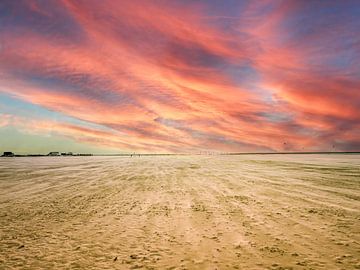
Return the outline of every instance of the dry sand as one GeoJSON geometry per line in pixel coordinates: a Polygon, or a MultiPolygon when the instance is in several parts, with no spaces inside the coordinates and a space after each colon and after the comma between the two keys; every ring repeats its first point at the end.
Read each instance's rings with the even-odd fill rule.
{"type": "Polygon", "coordinates": [[[360,269],[360,155],[253,155],[249,156],[167,156],[145,157],[88,157],[0,158],[0,269],[243,269],[360,269]]]}

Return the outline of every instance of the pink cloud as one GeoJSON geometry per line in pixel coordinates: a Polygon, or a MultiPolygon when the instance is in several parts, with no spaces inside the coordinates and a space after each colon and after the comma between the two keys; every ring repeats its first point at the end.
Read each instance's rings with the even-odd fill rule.
{"type": "MultiPolygon", "coordinates": [[[[359,61],[353,60],[346,73],[343,69],[327,68],[323,62],[330,61],[336,46],[327,49],[323,42],[333,43],[336,36],[347,29],[340,26],[333,29],[305,35],[303,39],[293,38],[289,21],[307,8],[304,3],[274,1],[250,2],[227,31],[212,22],[206,15],[206,6],[200,4],[190,5],[165,1],[160,5],[152,1],[66,1],[52,2],[52,9],[38,5],[36,1],[30,1],[28,7],[32,16],[55,19],[55,11],[59,10],[71,19],[70,25],[80,32],[77,39],[73,40],[55,31],[46,34],[28,28],[21,33],[3,30],[4,40],[3,51],[0,55],[0,91],[60,113],[106,127],[109,131],[99,131],[73,125],[55,123],[57,133],[80,141],[125,149],[132,148],[147,151],[194,151],[208,148],[223,151],[234,151],[328,149],[335,139],[352,142],[360,139],[357,130],[360,120],[359,77],[353,76],[358,70],[359,61]],[[337,132],[340,126],[348,128],[347,132],[337,132]],[[324,138],[320,145],[319,137],[324,138]]],[[[51,129],[48,124],[34,121],[27,128],[51,129]]],[[[356,55],[359,51],[359,43],[351,47],[356,55]]],[[[1,120],[0,126],[7,125],[9,120],[1,120]]]]}

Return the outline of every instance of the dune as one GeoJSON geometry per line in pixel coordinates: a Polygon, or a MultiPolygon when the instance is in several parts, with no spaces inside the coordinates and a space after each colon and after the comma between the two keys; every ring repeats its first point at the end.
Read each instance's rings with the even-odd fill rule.
{"type": "Polygon", "coordinates": [[[64,157],[0,158],[0,269],[279,269],[360,269],[360,155],[246,155],[240,156],[178,156],[128,157],[64,157]]]}

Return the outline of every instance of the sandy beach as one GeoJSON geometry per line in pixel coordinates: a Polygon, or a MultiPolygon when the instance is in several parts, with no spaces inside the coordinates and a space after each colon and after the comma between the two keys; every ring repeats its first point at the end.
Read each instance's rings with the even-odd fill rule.
{"type": "Polygon", "coordinates": [[[278,269],[360,269],[360,155],[245,155],[241,156],[159,156],[137,157],[70,157],[0,158],[0,269],[278,269]]]}

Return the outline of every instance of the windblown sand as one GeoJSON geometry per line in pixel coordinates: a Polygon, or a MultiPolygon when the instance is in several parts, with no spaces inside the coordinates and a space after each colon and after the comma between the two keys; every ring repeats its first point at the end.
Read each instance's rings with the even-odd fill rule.
{"type": "Polygon", "coordinates": [[[164,156],[142,157],[74,157],[0,158],[0,269],[243,269],[360,269],[360,155],[249,155],[245,156],[164,156]]]}

